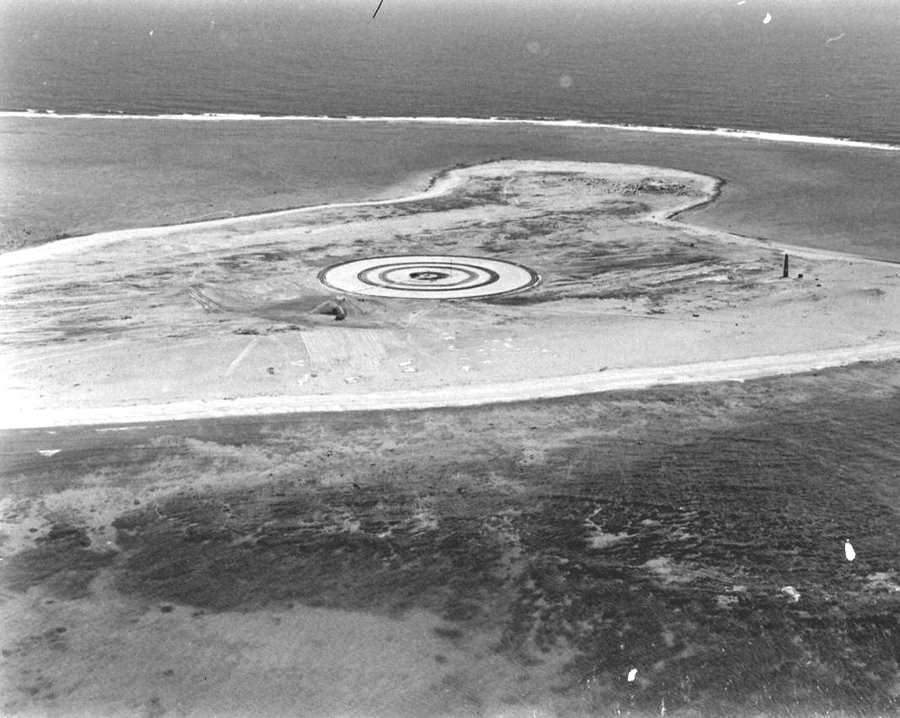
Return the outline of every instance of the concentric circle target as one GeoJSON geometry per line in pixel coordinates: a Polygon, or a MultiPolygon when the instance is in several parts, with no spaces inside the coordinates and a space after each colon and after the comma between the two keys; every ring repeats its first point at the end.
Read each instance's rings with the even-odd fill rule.
{"type": "Polygon", "coordinates": [[[518,264],[494,259],[441,255],[401,255],[349,261],[326,268],[319,273],[319,280],[330,288],[349,293],[391,298],[426,298],[445,299],[489,296],[520,291],[535,285],[540,277],[531,270],[518,264]]]}

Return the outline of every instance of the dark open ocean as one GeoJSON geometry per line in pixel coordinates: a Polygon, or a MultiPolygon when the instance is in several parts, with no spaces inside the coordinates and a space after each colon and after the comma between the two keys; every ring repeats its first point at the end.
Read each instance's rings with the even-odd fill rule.
{"type": "Polygon", "coordinates": [[[900,4],[895,0],[482,0],[386,0],[376,20],[374,0],[0,0],[0,110],[67,113],[182,114],[252,114],[282,116],[399,116],[557,118],[614,124],[729,128],[900,144],[900,4]]]}

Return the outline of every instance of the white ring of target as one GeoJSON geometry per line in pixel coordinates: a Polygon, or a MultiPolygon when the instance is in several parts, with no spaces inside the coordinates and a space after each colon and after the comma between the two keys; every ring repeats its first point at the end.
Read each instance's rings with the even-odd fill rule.
{"type": "Polygon", "coordinates": [[[539,275],[524,266],[506,261],[486,258],[448,255],[399,255],[352,260],[326,268],[319,273],[318,279],[329,288],[348,293],[388,298],[449,299],[493,296],[525,290],[535,285],[540,279],[539,275]]]}

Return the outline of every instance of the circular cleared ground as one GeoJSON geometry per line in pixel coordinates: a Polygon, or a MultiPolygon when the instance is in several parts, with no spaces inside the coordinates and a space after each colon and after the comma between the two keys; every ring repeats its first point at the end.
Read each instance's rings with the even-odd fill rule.
{"type": "Polygon", "coordinates": [[[487,258],[444,255],[400,255],[349,261],[326,268],[319,273],[319,280],[330,288],[349,293],[390,298],[422,298],[445,299],[482,297],[521,291],[536,285],[540,276],[526,267],[510,262],[487,258]]]}

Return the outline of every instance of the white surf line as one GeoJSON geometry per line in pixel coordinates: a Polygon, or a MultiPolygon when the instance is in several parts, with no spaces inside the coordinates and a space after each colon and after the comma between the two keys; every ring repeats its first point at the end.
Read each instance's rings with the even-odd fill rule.
{"type": "Polygon", "coordinates": [[[228,400],[194,400],[152,405],[30,410],[24,407],[0,416],[0,429],[41,428],[59,426],[142,423],[146,422],[270,415],[424,409],[471,406],[557,398],[620,390],[638,390],[662,385],[707,383],[725,381],[742,381],[770,376],[788,375],[867,361],[882,361],[900,358],[900,341],[828,350],[648,368],[613,369],[587,374],[522,380],[499,384],[452,386],[414,391],[250,397],[228,400]]]}
{"type": "Polygon", "coordinates": [[[231,376],[243,360],[260,341],[260,337],[256,337],[251,340],[230,364],[224,373],[223,377],[227,377],[231,376]]]}
{"type": "Polygon", "coordinates": [[[144,120],[194,122],[315,122],[346,123],[481,125],[531,125],[543,127],[614,130],[635,132],[719,137],[740,140],[749,140],[870,149],[885,151],[900,151],[900,145],[823,136],[797,135],[776,132],[718,127],[705,128],[693,127],[650,126],[594,122],[576,119],[493,117],[403,116],[345,116],[269,115],[226,113],[134,115],[121,113],[109,114],[89,113],[63,114],[47,111],[3,111],[0,116],[34,119],[144,120]]]}

